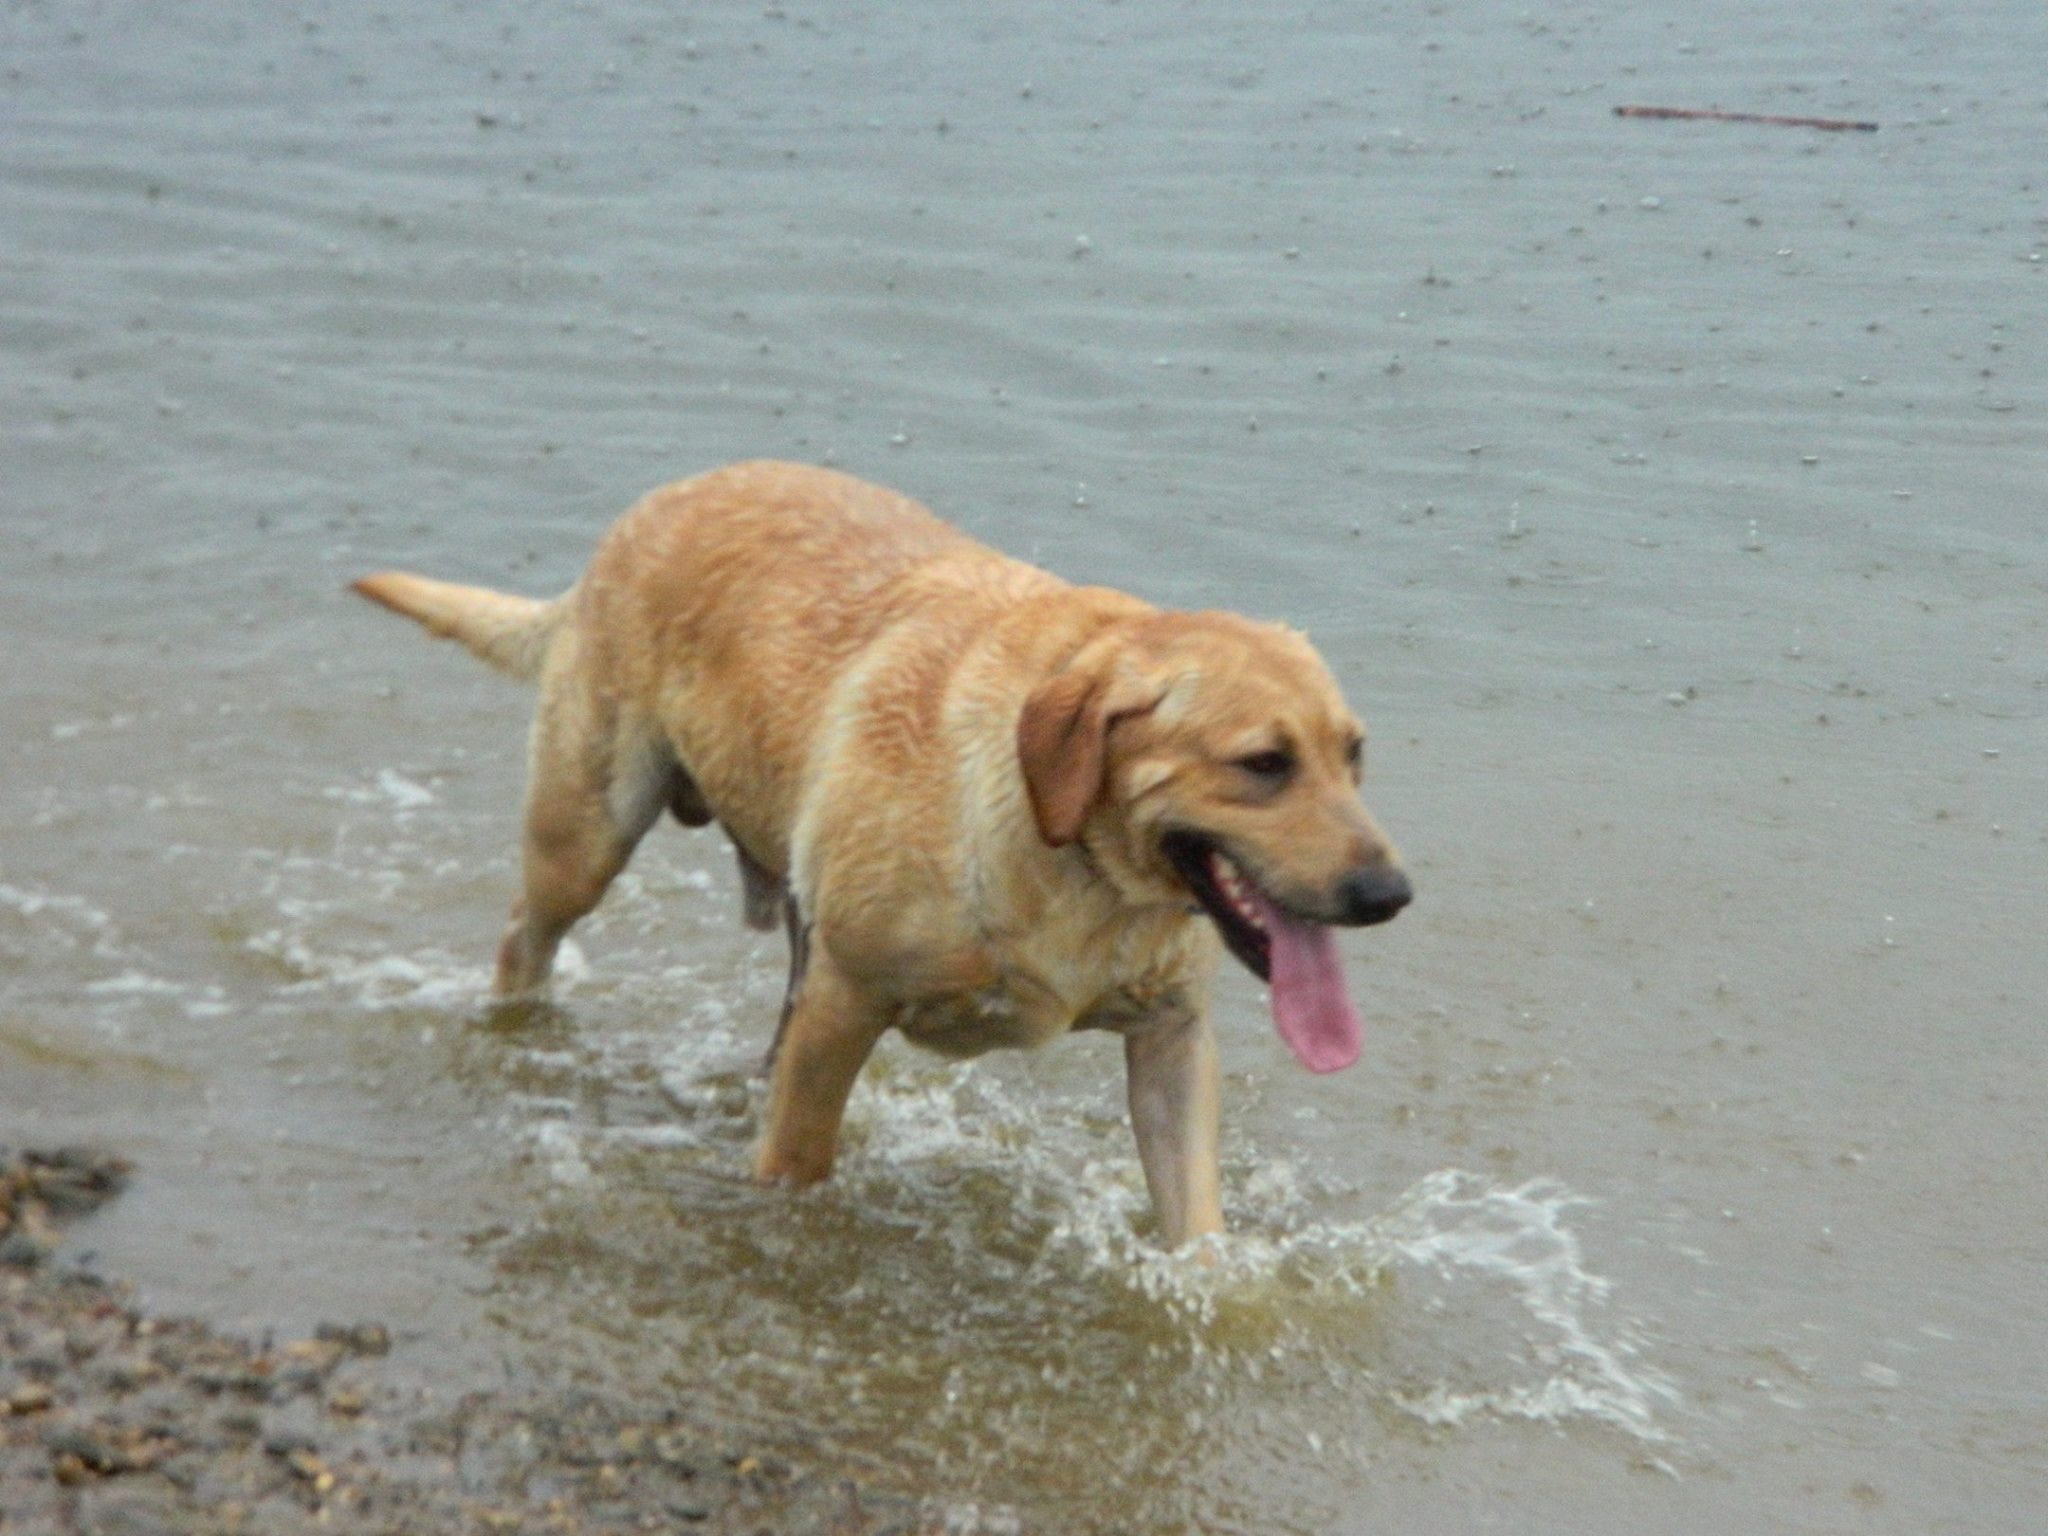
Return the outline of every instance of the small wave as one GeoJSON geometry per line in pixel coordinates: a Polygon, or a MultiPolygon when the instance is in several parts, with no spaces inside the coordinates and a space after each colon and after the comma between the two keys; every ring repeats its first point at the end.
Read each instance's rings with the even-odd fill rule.
{"type": "Polygon", "coordinates": [[[331,989],[348,995],[359,1004],[368,1008],[467,1007],[487,994],[490,979],[488,970],[437,951],[408,955],[389,954],[366,958],[330,953],[318,949],[303,935],[279,927],[249,936],[245,948],[285,968],[294,978],[283,988],[288,994],[331,989]]]}
{"type": "Polygon", "coordinates": [[[322,792],[327,799],[349,804],[382,807],[402,812],[415,810],[437,803],[438,798],[434,791],[389,767],[377,771],[371,782],[327,786],[322,792]]]}
{"type": "Polygon", "coordinates": [[[100,997],[127,996],[184,997],[189,989],[184,986],[141,971],[131,970],[119,975],[107,977],[87,983],[84,988],[85,993],[100,997]]]}
{"type": "Polygon", "coordinates": [[[390,768],[379,770],[376,780],[377,787],[395,808],[402,810],[415,809],[435,803],[437,797],[432,791],[390,768]]]}

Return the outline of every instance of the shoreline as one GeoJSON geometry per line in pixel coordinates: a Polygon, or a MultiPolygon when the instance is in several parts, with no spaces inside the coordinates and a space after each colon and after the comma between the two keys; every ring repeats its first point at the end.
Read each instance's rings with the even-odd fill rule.
{"type": "Polygon", "coordinates": [[[129,1165],[105,1152],[74,1148],[52,1152],[0,1151],[0,1531],[162,1536],[335,1532],[477,1532],[594,1536],[654,1530],[780,1536],[1028,1536],[1032,1528],[1015,1511],[887,1491],[727,1441],[677,1408],[656,1416],[588,1387],[570,1385],[472,1393],[451,1404],[404,1391],[385,1378],[391,1335],[377,1322],[323,1323],[310,1338],[248,1343],[190,1319],[153,1317],[135,1308],[130,1285],[61,1263],[62,1230],[120,1193],[129,1165]]]}

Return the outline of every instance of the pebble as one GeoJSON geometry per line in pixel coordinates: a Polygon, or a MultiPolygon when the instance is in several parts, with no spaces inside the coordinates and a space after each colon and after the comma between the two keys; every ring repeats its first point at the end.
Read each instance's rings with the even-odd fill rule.
{"type": "Polygon", "coordinates": [[[54,1394],[48,1386],[41,1383],[30,1383],[16,1388],[0,1401],[0,1410],[17,1415],[39,1413],[49,1408],[54,1401],[54,1394]]]}
{"type": "Polygon", "coordinates": [[[391,1340],[388,1330],[381,1324],[372,1322],[347,1325],[329,1322],[320,1324],[315,1331],[315,1339],[337,1343],[353,1354],[365,1356],[380,1356],[388,1354],[391,1348],[391,1340]]]}

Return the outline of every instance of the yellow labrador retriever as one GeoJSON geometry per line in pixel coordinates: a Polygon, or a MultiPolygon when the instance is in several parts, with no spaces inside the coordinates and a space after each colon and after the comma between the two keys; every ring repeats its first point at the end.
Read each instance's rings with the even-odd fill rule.
{"type": "Polygon", "coordinates": [[[756,461],[650,492],[607,532],[582,580],[550,603],[393,572],[363,577],[356,590],[539,687],[524,838],[524,887],[497,957],[496,992],[513,997],[544,986],[560,939],[595,905],[664,808],[692,827],[718,821],[736,847],[751,924],[787,923],[793,953],[756,1174],[806,1184],[829,1174],[850,1086],[886,1028],[951,1056],[1044,1043],[1074,1028],[1109,1028],[1123,1035],[1134,1134],[1166,1246],[1220,1230],[1217,1055],[1205,1002],[1221,946],[1268,982],[1277,1030],[1309,1070],[1335,1071],[1357,1058],[1361,1031],[1329,926],[1387,921],[1412,894],[1393,847],[1358,800],[1364,733],[1315,650],[1296,632],[1221,612],[1169,612],[1108,588],[1076,587],[970,540],[903,496],[826,469],[756,461]]]}

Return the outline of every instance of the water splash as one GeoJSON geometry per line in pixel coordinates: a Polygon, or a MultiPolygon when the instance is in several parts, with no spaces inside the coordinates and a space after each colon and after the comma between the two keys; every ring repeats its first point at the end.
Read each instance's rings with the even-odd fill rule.
{"type": "Polygon", "coordinates": [[[1669,1439],[1656,1414],[1681,1400],[1667,1377],[1642,1361],[1642,1344],[1632,1324],[1608,1321],[1612,1285],[1587,1269],[1580,1241],[1565,1219],[1569,1211],[1592,1203],[1555,1180],[1536,1180],[1508,1189],[1470,1172],[1452,1169],[1429,1174],[1370,1225],[1402,1266],[1422,1272],[1432,1311],[1481,1337],[1489,1332],[1479,1299],[1492,1292],[1509,1297],[1535,1330],[1520,1328],[1523,1349],[1496,1355],[1514,1362],[1507,1379],[1404,1383],[1393,1399],[1426,1424],[1456,1426],[1479,1414],[1550,1422],[1591,1419],[1652,1443],[1669,1439]]]}
{"type": "MultiPolygon", "coordinates": [[[[1639,1328],[1614,1310],[1611,1283],[1590,1268],[1571,1213],[1594,1203],[1551,1178],[1508,1186],[1460,1168],[1428,1173],[1378,1213],[1354,1222],[1323,1218],[1296,1165],[1260,1156],[1241,1160],[1226,1173],[1231,1234],[1173,1254],[1160,1249],[1149,1227],[1149,1202],[1121,1119],[1016,1091],[974,1065],[936,1064],[899,1052],[863,1078],[851,1107],[840,1181],[863,1206],[945,1232],[955,1253],[980,1241],[1028,1249],[1030,1271],[1053,1286],[1107,1287],[1139,1299],[1190,1351],[1226,1374],[1248,1360],[1305,1357],[1428,1426],[1453,1429],[1483,1419],[1595,1424],[1652,1444],[1671,1438],[1659,1418],[1681,1402],[1669,1379],[1647,1362],[1639,1328]],[[974,1209],[976,1188],[993,1190],[994,1211],[974,1209]]],[[[725,1117],[747,1111],[721,1076],[704,1091],[725,1117]]],[[[690,1075],[672,1059],[672,1078],[690,1075]]]]}

